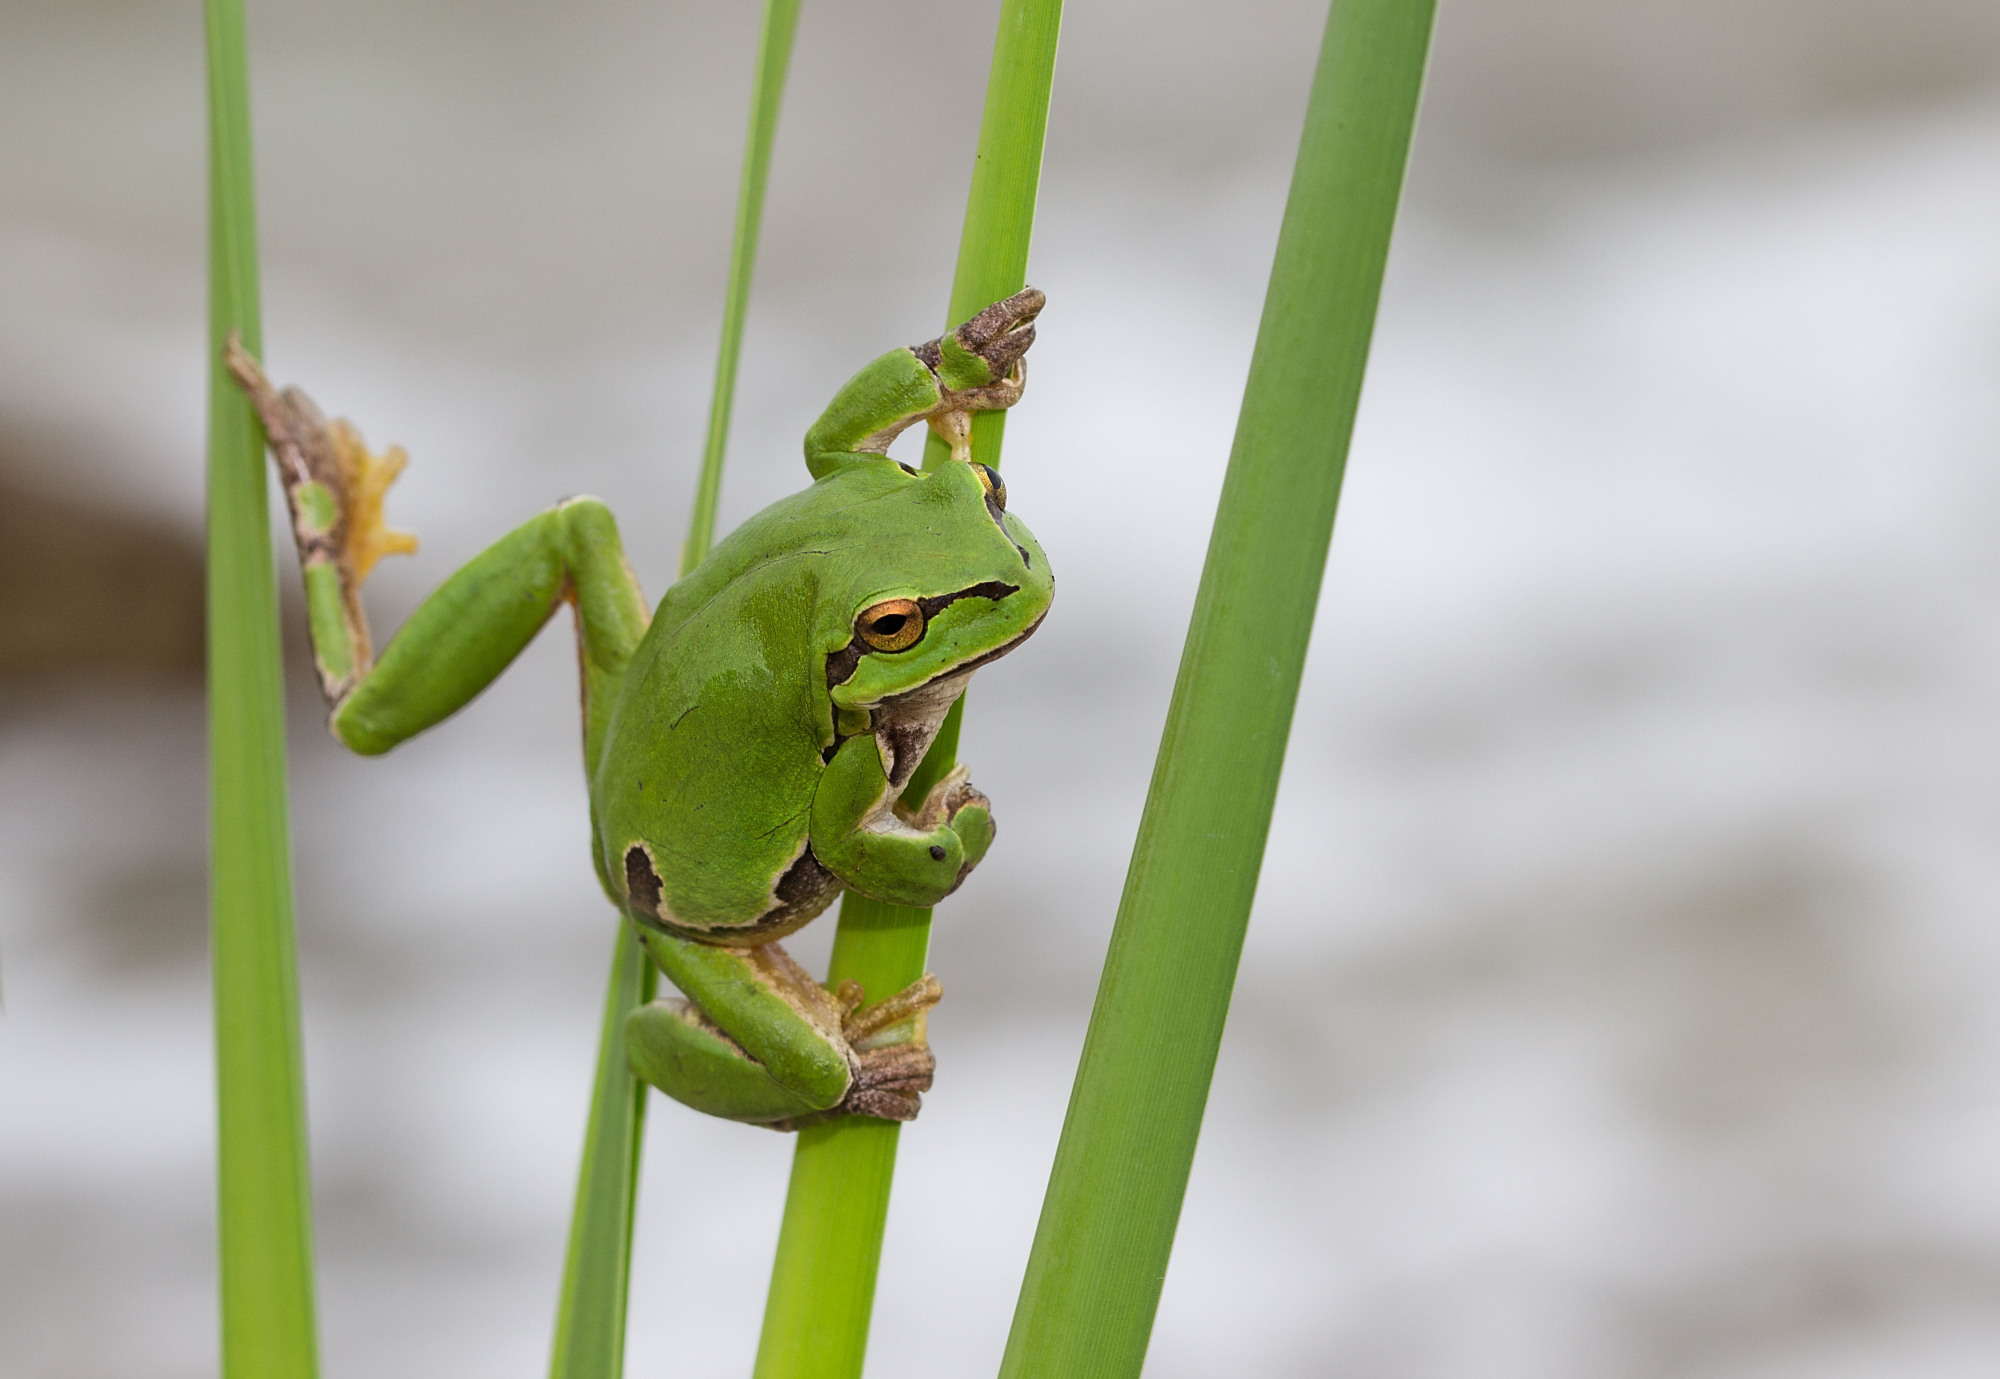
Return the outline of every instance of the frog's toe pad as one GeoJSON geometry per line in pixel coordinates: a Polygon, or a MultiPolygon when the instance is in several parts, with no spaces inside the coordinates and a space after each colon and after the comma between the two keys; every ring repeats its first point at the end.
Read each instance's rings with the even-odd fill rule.
{"type": "Polygon", "coordinates": [[[878,1090],[851,1094],[840,1109],[844,1114],[865,1115],[896,1122],[907,1122],[916,1119],[922,1107],[919,1095],[878,1090]]]}
{"type": "Polygon", "coordinates": [[[838,1113],[867,1115],[894,1121],[915,1120],[921,1105],[920,1094],[932,1086],[936,1059],[926,1045],[906,1044],[856,1052],[855,1078],[838,1109],[838,1113]]]}
{"type": "Polygon", "coordinates": [[[954,334],[961,347],[985,360],[995,381],[1006,378],[1035,340],[1034,322],[1046,301],[1043,293],[1031,287],[1025,287],[1019,292],[989,306],[959,327],[954,334]]]}
{"type": "Polygon", "coordinates": [[[344,553],[354,583],[361,584],[384,555],[416,553],[418,543],[414,534],[387,527],[383,511],[387,491],[407,464],[407,454],[396,445],[379,455],[369,450],[357,429],[342,419],[332,422],[329,431],[338,465],[345,510],[344,553]]]}
{"type": "Polygon", "coordinates": [[[964,859],[954,882],[954,889],[961,884],[988,852],[995,836],[996,828],[988,808],[982,804],[968,807],[954,816],[952,823],[962,842],[964,859]]]}
{"type": "Polygon", "coordinates": [[[970,783],[969,779],[962,779],[953,783],[944,800],[947,822],[955,822],[959,812],[969,807],[978,807],[990,813],[991,807],[990,799],[970,783]]]}

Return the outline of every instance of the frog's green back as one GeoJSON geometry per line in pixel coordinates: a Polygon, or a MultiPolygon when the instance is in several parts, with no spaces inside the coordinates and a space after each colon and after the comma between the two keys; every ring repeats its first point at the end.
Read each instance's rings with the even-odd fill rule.
{"type": "Polygon", "coordinates": [[[664,886],[664,908],[690,926],[746,924],[768,907],[774,881],[800,853],[806,834],[824,734],[795,630],[809,616],[815,597],[810,560],[797,562],[791,578],[742,578],[727,584],[662,635],[647,639],[628,672],[595,791],[608,848],[600,848],[612,877],[625,875],[624,850],[643,841],[664,886]]]}

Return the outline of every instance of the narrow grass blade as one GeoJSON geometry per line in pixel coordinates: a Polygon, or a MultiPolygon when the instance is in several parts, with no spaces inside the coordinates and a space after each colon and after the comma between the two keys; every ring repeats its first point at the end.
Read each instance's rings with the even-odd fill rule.
{"type": "Polygon", "coordinates": [[[1432,0],[1334,0],[1321,53],[1246,393],[1190,629],[1084,1051],[1001,1372],[1003,1379],[1135,1379],[1141,1370],[1198,1135],[1261,861],[1327,551],[1419,92],[1433,9],[1432,0]]]}
{"type": "MultiPolygon", "coordinates": [[[[857,1379],[862,1372],[900,1127],[893,1123],[856,1117],[800,1131],[755,1370],[756,1379],[857,1379]]],[[[948,328],[1024,286],[1061,14],[1060,0],[1004,0],[992,62],[959,257],[946,323],[948,328]]],[[[924,975],[931,911],[891,906],[849,894],[842,904],[828,981],[858,980],[874,1000],[892,994],[924,975]]],[[[963,704],[955,705],[904,797],[918,802],[954,764],[963,704]]],[[[972,440],[977,460],[998,467],[1005,413],[977,415],[972,440]]],[[[933,439],[925,454],[927,468],[947,461],[949,450],[933,439]]]]}
{"type": "MultiPolygon", "coordinates": [[[[614,1379],[622,1373],[631,1245],[646,1102],[645,1087],[629,1071],[623,1033],[626,1013],[653,997],[658,975],[627,924],[620,924],[608,983],[592,1097],[558,1310],[551,1373],[554,1379],[614,1379]]],[[[680,573],[684,576],[704,557],[711,545],[736,373],[779,109],[800,8],[799,0],[767,0],[739,196],[730,275],[706,447],[680,573]]]]}
{"type": "Polygon", "coordinates": [[[615,1379],[622,1373],[631,1240],[644,1121],[645,1087],[630,1074],[623,1037],[625,1016],[652,996],[652,969],[629,925],[620,923],[600,1028],[600,1040],[556,1323],[551,1372],[555,1379],[615,1379]]]}
{"type": "Polygon", "coordinates": [[[683,576],[693,569],[711,547],[746,312],[757,252],[769,166],[786,75],[800,11],[800,0],[768,0],[763,25],[750,123],[744,156],[723,325],[702,468],[681,566],[683,576]]]}
{"type": "Polygon", "coordinates": [[[223,1374],[231,1379],[310,1379],[317,1371],[310,1193],[288,838],[282,665],[268,513],[263,436],[249,404],[221,367],[224,342],[235,331],[252,353],[262,353],[246,54],[242,0],[208,0],[205,7],[210,125],[210,257],[207,638],[211,763],[211,902],[218,1111],[218,1200],[223,1374]]]}

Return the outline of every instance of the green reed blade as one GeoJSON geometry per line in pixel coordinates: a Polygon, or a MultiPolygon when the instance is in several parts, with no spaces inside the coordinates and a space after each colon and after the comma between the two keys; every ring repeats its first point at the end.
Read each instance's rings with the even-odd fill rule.
{"type": "Polygon", "coordinates": [[[242,0],[207,0],[205,7],[210,127],[210,233],[207,642],[211,767],[211,907],[218,1113],[218,1222],[223,1374],[230,1379],[311,1379],[317,1370],[310,1192],[287,818],[283,677],[267,501],[263,435],[250,406],[221,366],[224,343],[233,330],[252,353],[262,353],[247,68],[242,0]]]}
{"type": "Polygon", "coordinates": [[[599,1047],[557,1314],[551,1368],[553,1379],[615,1379],[622,1374],[631,1241],[644,1122],[645,1088],[628,1070],[623,1033],[625,1016],[653,995],[652,968],[629,925],[620,922],[601,1022],[599,1047]]]}
{"type": "Polygon", "coordinates": [[[1135,1379],[1141,1371],[1197,1139],[1260,865],[1333,523],[1424,66],[1434,0],[1333,0],[1242,409],[1188,636],[1098,996],[1001,1371],[1002,1379],[1135,1379]]]}
{"type": "MultiPolygon", "coordinates": [[[[756,1379],[857,1379],[862,1371],[900,1126],[858,1116],[800,1131],[755,1370],[756,1379]]],[[[1061,15],[1061,0],[1003,0],[946,328],[1024,286],[1061,15]]],[[[931,911],[891,906],[849,894],[842,903],[828,981],[856,980],[876,1000],[893,993],[924,975],[931,911]]],[[[955,705],[904,796],[918,802],[955,761],[963,703],[955,705]]],[[[998,467],[1005,413],[985,413],[974,418],[973,449],[979,461],[998,467]]],[[[926,451],[927,468],[946,461],[949,452],[934,437],[926,451]]]]}
{"type": "MultiPolygon", "coordinates": [[[[623,1034],[626,1013],[653,997],[658,976],[628,924],[620,924],[607,988],[592,1095],[558,1309],[551,1369],[552,1379],[614,1379],[622,1373],[632,1236],[647,1089],[629,1072],[623,1034]]],[[[800,8],[799,0],[767,0],[741,178],[730,274],[705,454],[679,573],[685,575],[705,556],[711,543],[744,320],[753,273],[772,146],[800,8]]]]}
{"type": "Polygon", "coordinates": [[[712,542],[745,317],[756,257],[770,160],[784,85],[800,10],[800,0],[768,0],[760,43],[758,67],[740,184],[729,280],[702,468],[680,570],[684,576],[705,556],[712,542]]]}

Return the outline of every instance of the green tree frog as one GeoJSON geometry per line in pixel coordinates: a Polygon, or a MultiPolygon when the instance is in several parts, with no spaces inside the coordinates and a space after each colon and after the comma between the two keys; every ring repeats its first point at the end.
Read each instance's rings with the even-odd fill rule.
{"type": "Polygon", "coordinates": [[[880,356],[844,385],[804,438],[811,485],[750,518],[668,591],[650,617],[608,508],[591,497],[568,498],[505,536],[441,584],[375,658],[358,590],[382,555],[415,550],[415,538],[384,526],[383,494],[405,462],[400,449],[375,456],[347,422],[328,422],[297,388],[278,392],[232,340],[226,362],[257,408],[287,498],[305,581],[310,636],[335,738],[358,754],[379,754],[457,711],[500,674],[563,602],[573,609],[580,647],[584,755],[597,877],[684,999],[654,1001],[629,1015],[626,1042],[635,1073],[685,1105],[726,1118],[787,1128],[834,1114],[913,1119],[934,1072],[924,1024],[942,991],[934,975],[870,1004],[852,982],[828,991],[776,942],[822,913],[844,889],[896,905],[929,906],[955,891],[995,836],[990,804],[959,766],[913,804],[900,797],[972,672],[1017,647],[1042,623],[1054,591],[1049,563],[990,468],[969,462],[969,414],[1018,402],[1043,294],[1026,288],[936,340],[880,356]],[[924,473],[886,457],[891,440],[921,419],[952,443],[952,460],[924,473]]]}

